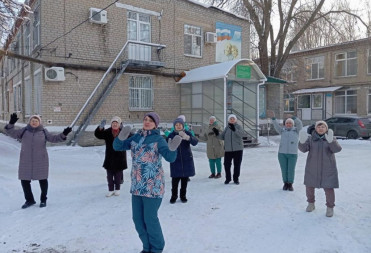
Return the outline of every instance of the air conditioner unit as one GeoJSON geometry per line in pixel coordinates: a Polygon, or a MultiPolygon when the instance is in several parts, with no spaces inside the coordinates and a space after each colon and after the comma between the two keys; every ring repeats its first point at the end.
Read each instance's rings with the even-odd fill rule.
{"type": "Polygon", "coordinates": [[[210,32],[206,32],[205,35],[205,42],[208,43],[216,43],[217,41],[217,37],[216,33],[210,32]]]}
{"type": "Polygon", "coordinates": [[[107,11],[96,8],[90,8],[89,17],[90,22],[100,24],[106,24],[107,22],[107,11]]]}
{"type": "Polygon", "coordinates": [[[48,81],[63,81],[65,80],[64,69],[63,67],[53,67],[49,68],[45,68],[45,80],[48,81]]]}

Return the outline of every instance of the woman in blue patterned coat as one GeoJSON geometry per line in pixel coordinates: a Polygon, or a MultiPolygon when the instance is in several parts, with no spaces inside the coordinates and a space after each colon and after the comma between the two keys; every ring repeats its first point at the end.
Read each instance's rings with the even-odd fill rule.
{"type": "Polygon", "coordinates": [[[114,150],[118,151],[127,150],[131,150],[132,161],[131,180],[132,206],[133,220],[137,231],[143,245],[143,249],[142,253],[159,253],[163,251],[165,243],[160,223],[158,217],[158,211],[160,207],[165,190],[164,173],[162,166],[161,158],[164,157],[166,161],[171,162],[175,161],[177,154],[176,150],[182,140],[181,136],[176,136],[167,143],[157,128],[160,120],[158,114],[151,112],[146,114],[143,120],[143,129],[131,137],[127,139],[131,130],[130,126],[125,126],[121,131],[118,137],[116,137],[113,143],[114,150]]]}
{"type": "Polygon", "coordinates": [[[170,164],[171,173],[170,175],[172,178],[172,195],[170,201],[173,205],[178,197],[178,190],[179,180],[181,183],[180,194],[180,198],[183,203],[187,202],[186,194],[187,190],[188,178],[195,175],[195,168],[194,163],[193,156],[190,145],[196,146],[198,142],[197,138],[193,136],[191,132],[184,129],[184,122],[182,118],[178,118],[173,122],[174,130],[166,139],[171,139],[178,135],[182,137],[182,141],[177,150],[177,157],[175,161],[170,164]]]}

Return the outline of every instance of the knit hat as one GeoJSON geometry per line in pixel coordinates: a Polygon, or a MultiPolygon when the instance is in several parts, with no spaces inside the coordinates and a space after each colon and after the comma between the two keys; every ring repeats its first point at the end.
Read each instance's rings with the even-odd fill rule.
{"type": "Polygon", "coordinates": [[[180,118],[175,119],[173,123],[174,128],[177,123],[183,124],[182,125],[184,129],[184,123],[183,119],[179,117],[180,118]]]}
{"type": "Polygon", "coordinates": [[[328,131],[328,126],[326,122],[321,120],[319,122],[318,120],[315,124],[315,128],[317,128],[318,125],[324,125],[328,131]]]}
{"type": "Polygon", "coordinates": [[[216,118],[215,116],[212,116],[208,119],[211,120],[213,119],[215,122],[216,118]]]}
{"type": "Polygon", "coordinates": [[[237,121],[237,119],[236,115],[232,114],[231,113],[228,117],[228,122],[231,118],[235,118],[237,121]]]}
{"type": "Polygon", "coordinates": [[[160,121],[160,118],[158,114],[154,112],[150,112],[145,114],[143,119],[147,116],[151,118],[154,122],[157,129],[158,126],[160,121]]]}
{"type": "Polygon", "coordinates": [[[285,125],[287,121],[288,122],[291,122],[293,126],[295,125],[294,120],[291,118],[287,118],[285,121],[285,125]]]}
{"type": "Polygon", "coordinates": [[[177,117],[182,119],[185,124],[186,120],[186,119],[184,115],[180,115],[177,117]]]}
{"type": "Polygon", "coordinates": [[[32,118],[36,118],[39,122],[41,125],[42,122],[41,117],[38,115],[32,115],[29,119],[29,123],[30,123],[32,118]]]}
{"type": "Polygon", "coordinates": [[[117,116],[114,116],[111,120],[111,124],[116,121],[118,124],[121,124],[122,122],[121,118],[117,116]]]}

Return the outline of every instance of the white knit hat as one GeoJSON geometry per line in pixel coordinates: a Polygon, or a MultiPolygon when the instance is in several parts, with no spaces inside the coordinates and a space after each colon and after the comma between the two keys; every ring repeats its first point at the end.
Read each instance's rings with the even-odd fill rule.
{"type": "Polygon", "coordinates": [[[121,124],[122,122],[121,118],[117,116],[114,116],[111,120],[111,124],[116,121],[118,124],[121,124]]]}
{"type": "Polygon", "coordinates": [[[291,122],[293,126],[295,125],[294,120],[292,118],[288,118],[285,120],[285,124],[287,122],[291,122]]]}
{"type": "Polygon", "coordinates": [[[211,120],[213,119],[215,122],[216,118],[215,116],[212,116],[208,119],[211,120]]]}
{"type": "Polygon", "coordinates": [[[321,120],[319,122],[318,120],[315,124],[315,128],[317,128],[317,126],[322,124],[325,125],[325,126],[328,131],[328,126],[326,122],[321,120]]]}
{"type": "Polygon", "coordinates": [[[180,118],[184,121],[182,122],[186,122],[186,119],[184,115],[179,115],[178,118],[180,118]]]}
{"type": "Polygon", "coordinates": [[[231,113],[228,117],[228,122],[231,118],[235,118],[237,121],[237,119],[236,115],[232,114],[231,113]]]}
{"type": "Polygon", "coordinates": [[[33,115],[29,118],[29,122],[31,122],[31,119],[34,118],[38,119],[38,120],[41,125],[42,122],[41,117],[38,115],[33,115]]]}

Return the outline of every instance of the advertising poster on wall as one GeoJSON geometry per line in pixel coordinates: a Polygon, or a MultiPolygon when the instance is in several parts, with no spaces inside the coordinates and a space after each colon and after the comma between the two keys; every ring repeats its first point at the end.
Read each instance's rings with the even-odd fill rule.
{"type": "Polygon", "coordinates": [[[241,34],[242,28],[239,26],[224,23],[220,22],[216,22],[216,32],[217,36],[216,51],[216,62],[224,62],[233,60],[237,59],[241,59],[241,34]]]}

